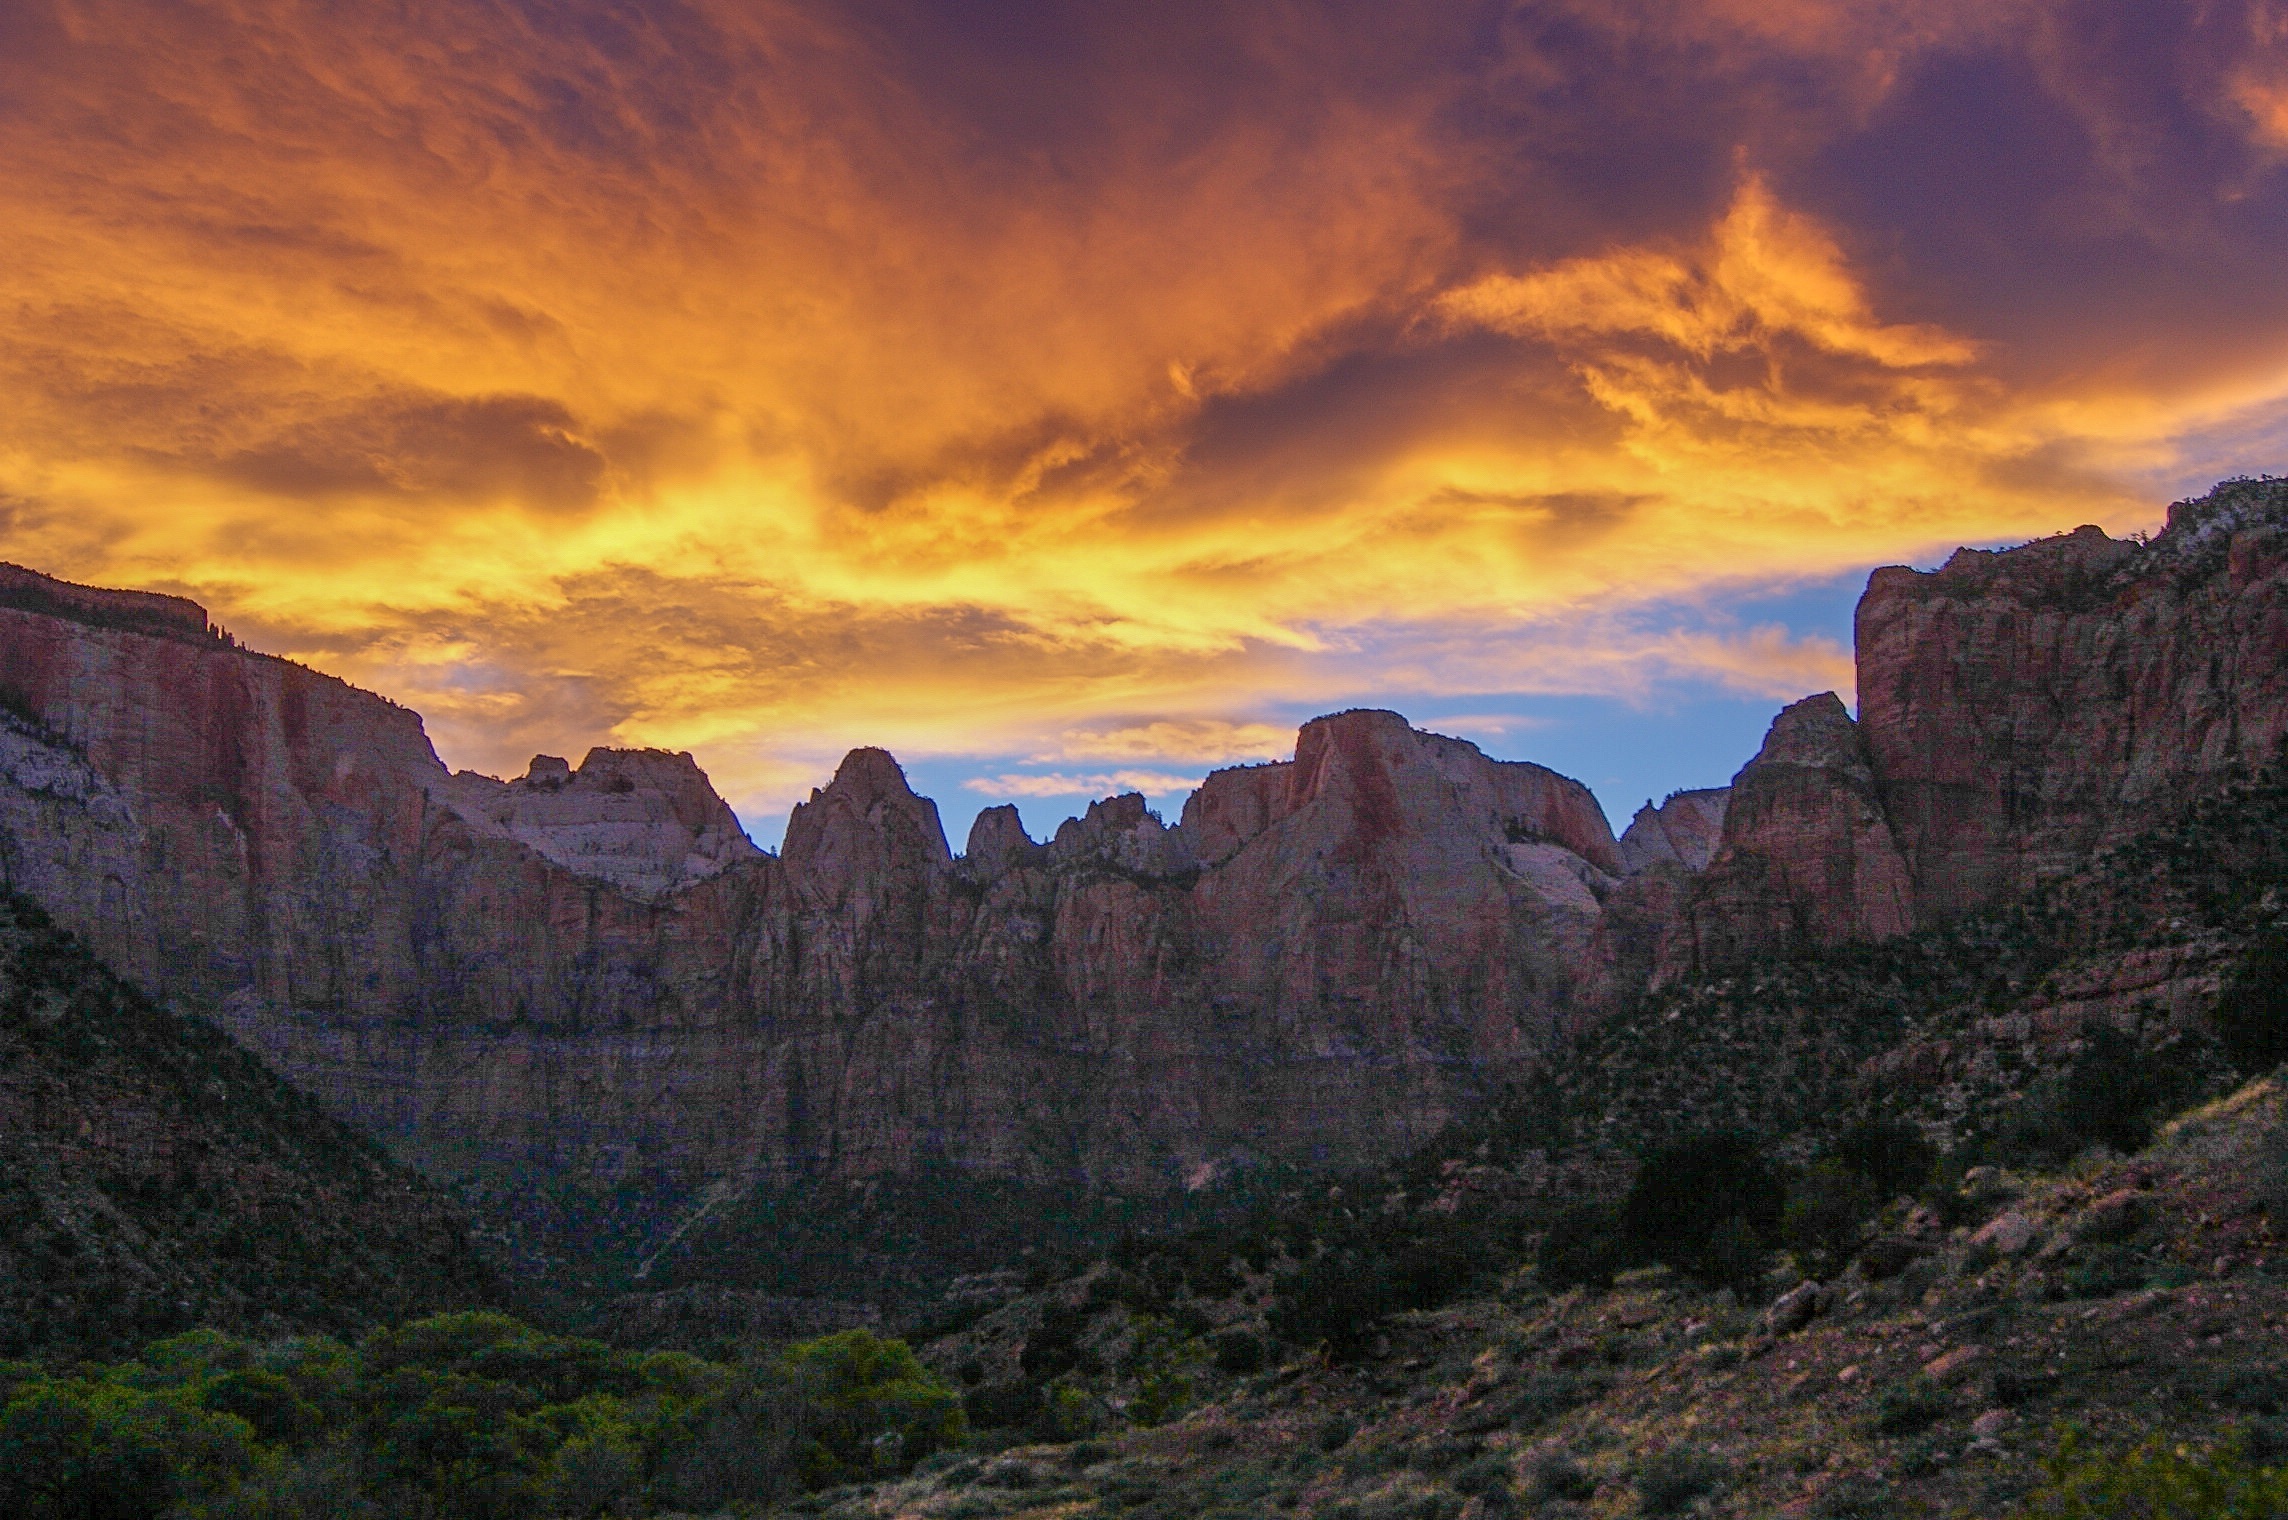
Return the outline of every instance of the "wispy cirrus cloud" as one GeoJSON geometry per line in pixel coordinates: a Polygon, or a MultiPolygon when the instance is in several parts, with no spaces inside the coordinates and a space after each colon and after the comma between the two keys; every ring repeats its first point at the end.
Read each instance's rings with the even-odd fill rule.
{"type": "Polygon", "coordinates": [[[1135,770],[1075,775],[1062,773],[1009,773],[971,778],[963,783],[964,789],[993,798],[1099,798],[1133,792],[1155,797],[1186,793],[1199,786],[1202,776],[1135,770]]]}

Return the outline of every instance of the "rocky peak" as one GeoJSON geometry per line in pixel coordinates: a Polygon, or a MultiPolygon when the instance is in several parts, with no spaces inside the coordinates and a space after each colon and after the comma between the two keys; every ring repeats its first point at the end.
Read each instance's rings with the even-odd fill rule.
{"type": "Polygon", "coordinates": [[[1775,766],[1798,766],[1833,772],[1872,787],[1873,777],[1858,727],[1835,692],[1827,692],[1808,697],[1786,707],[1775,718],[1758,753],[1734,779],[1734,791],[1745,783],[1761,780],[1775,766]]]}
{"type": "Polygon", "coordinates": [[[1667,863],[1694,874],[1705,869],[1719,845],[1730,791],[1727,787],[1674,792],[1657,807],[1648,799],[1617,842],[1626,872],[1633,875],[1667,863]]]}
{"type": "Polygon", "coordinates": [[[760,855],[689,753],[594,748],[575,772],[561,756],[535,755],[522,779],[506,782],[469,772],[456,773],[441,791],[447,805],[482,832],[505,834],[578,875],[610,883],[639,897],[654,897],[712,876],[739,861],[760,855]]]}
{"type": "Polygon", "coordinates": [[[1731,965],[1751,955],[1888,937],[1914,927],[1910,878],[1886,817],[1860,728],[1834,693],[1822,693],[1786,707],[1775,719],[1759,752],[1735,777],[1727,798],[1718,850],[1686,899],[1684,914],[1663,953],[1662,977],[1731,965]]]}
{"type": "Polygon", "coordinates": [[[1197,862],[1183,833],[1166,829],[1140,794],[1130,793],[1091,803],[1083,817],[1062,823],[1050,847],[1051,858],[1061,864],[1089,858],[1096,858],[1121,870],[1149,876],[1178,876],[1197,868],[1197,862]]]}
{"type": "Polygon", "coordinates": [[[2208,496],[2175,502],[2168,508],[2164,532],[2154,540],[2154,546],[2181,553],[2199,548],[2207,543],[2250,528],[2268,525],[2277,527],[2288,518],[2288,479],[2267,479],[2223,481],[2208,496]]]}
{"type": "Polygon", "coordinates": [[[1620,855],[1602,811],[1585,786],[1539,765],[1491,760],[1469,741],[1417,731],[1396,712],[1361,709],[1312,720],[1299,733],[1284,815],[1293,815],[1322,802],[1337,804],[1346,812],[1357,845],[1365,847],[1404,831],[1442,832],[1467,818],[1496,843],[1546,842],[1562,847],[1610,874],[1621,871],[1620,855]]]}
{"type": "Polygon", "coordinates": [[[781,854],[791,880],[814,901],[824,905],[839,903],[870,882],[880,888],[895,879],[914,886],[933,878],[952,863],[935,803],[913,792],[902,769],[888,751],[861,747],[848,753],[829,784],[792,809],[781,854]]]}
{"type": "Polygon", "coordinates": [[[983,809],[974,820],[964,852],[964,863],[973,877],[981,881],[994,881],[1014,867],[1031,863],[1042,854],[1042,847],[1027,834],[1017,808],[1011,803],[983,809]]]}
{"type": "Polygon", "coordinates": [[[1209,866],[1226,860],[1287,813],[1293,763],[1284,761],[1212,771],[1186,800],[1179,824],[1196,858],[1209,866]]]}

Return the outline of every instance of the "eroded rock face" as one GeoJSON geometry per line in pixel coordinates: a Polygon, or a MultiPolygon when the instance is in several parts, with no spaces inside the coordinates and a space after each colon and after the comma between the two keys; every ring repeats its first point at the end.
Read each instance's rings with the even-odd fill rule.
{"type": "Polygon", "coordinates": [[[1730,793],[1729,787],[1675,792],[1657,807],[1648,801],[1637,813],[1618,841],[1624,868],[1632,874],[1665,864],[1693,874],[1706,868],[1720,844],[1730,793]]]}
{"type": "Polygon", "coordinates": [[[1730,789],[1675,796],[1616,841],[1585,787],[1364,710],[1306,724],[1292,760],[1211,774],[1171,828],[1134,796],[1103,800],[1044,843],[1028,839],[1013,809],[987,810],[959,859],[889,754],[859,749],[791,817],[781,857],[754,851],[688,757],[595,750],[576,769],[545,756],[511,782],[446,774],[412,713],[311,671],[235,648],[189,603],[85,591],[18,571],[0,579],[0,871],[146,988],[217,1019],[335,1110],[442,1168],[485,1163],[706,1178],[880,1174],[932,1159],[1021,1176],[1159,1186],[1247,1154],[1336,1163],[1385,1156],[1432,1132],[1564,1028],[1651,981],[1765,952],[1885,936],[1993,903],[2237,767],[2269,758],[2288,724],[2288,619],[2282,585],[2288,486],[2247,486],[2180,509],[2152,545],[2116,544],[2091,530],[2000,554],[1962,554],[1939,572],[1878,571],[1861,608],[1860,720],[1828,694],[1789,707],[1730,789]]]}
{"type": "Polygon", "coordinates": [[[2103,844],[2240,768],[2259,766],[2277,755],[2288,714],[2288,482],[2241,482],[2172,508],[2167,528],[2148,545],[2113,541],[2094,527],[2001,553],[1961,550],[1938,571],[1877,570],[1856,617],[1861,721],[1887,814],[1909,865],[1918,922],[1934,921],[1991,904],[2069,867],[2103,844]]]}
{"type": "Polygon", "coordinates": [[[1719,844],[1706,869],[1685,894],[1656,974],[1661,979],[1735,963],[1757,953],[1786,952],[1905,933],[1914,926],[1909,878],[1884,810],[1860,730],[1834,693],[1824,693],[1793,704],[1777,716],[1757,756],[1733,779],[1719,844]]]}
{"type": "Polygon", "coordinates": [[[1783,713],[1764,752],[1735,783],[1718,851],[1705,876],[1679,898],[1683,915],[1664,939],[1659,974],[1720,967],[1759,950],[1883,937],[1998,905],[2075,866],[2233,776],[2275,759],[2288,726],[2288,482],[2237,482],[2172,508],[2166,530],[2148,543],[2113,540],[2094,526],[2005,551],[1960,550],[1935,572],[1888,567],[1874,572],[1857,613],[1859,719],[1855,727],[1831,697],[1783,713]]]}
{"type": "Polygon", "coordinates": [[[761,856],[690,755],[654,750],[596,749],[574,770],[559,756],[535,756],[524,778],[505,782],[471,772],[456,772],[438,795],[478,831],[503,833],[575,873],[608,881],[635,895],[650,898],[717,874],[736,862],[761,856]]]}

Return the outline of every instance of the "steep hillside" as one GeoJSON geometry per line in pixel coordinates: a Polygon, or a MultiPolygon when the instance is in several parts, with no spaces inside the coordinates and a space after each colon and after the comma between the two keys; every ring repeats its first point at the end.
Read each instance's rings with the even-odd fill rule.
{"type": "Polygon", "coordinates": [[[439,1193],[282,1081],[211,1025],[163,1011],[108,972],[35,906],[10,893],[0,897],[0,1356],[68,1358],[121,1353],[165,1333],[206,1325],[268,1335],[349,1330],[430,1309],[489,1302],[499,1291],[439,1193]]]}
{"type": "Polygon", "coordinates": [[[1528,1271],[1496,1272],[1442,1306],[1396,1314],[1356,1356],[1336,1361],[1265,1346],[1260,1306],[1272,1283],[1235,1257],[1227,1287],[1158,1297],[1107,1267],[1054,1293],[1024,1297],[923,1349],[925,1362],[987,1390],[1026,1366],[1057,1369],[1051,1395],[1006,1435],[928,1459],[915,1474],[817,1495],[798,1512],[854,1520],[909,1516],[1127,1516],[1137,1520],[1301,1514],[1368,1520],[1686,1515],[1859,1520],[1918,1517],[2270,1515],[2287,1490],[2288,1428],[2288,1267],[2278,1235],[2288,1206],[2288,1122],[2279,1085],[2267,1080],[2184,1118],[2137,1158],[2094,1156],[2058,1171],[1991,1170],[1881,1214],[1898,1254],[1871,1251],[1825,1283],[1753,1305],[1661,1265],[1624,1273],[1610,1286],[1550,1290],[1528,1271]],[[2054,1510],[2053,1461],[2071,1427],[2077,1454],[2055,1468],[2068,1483],[2114,1482],[2118,1507],[2054,1510]],[[2144,1508],[2163,1492],[2207,1493],[2206,1507],[2144,1508]]]}

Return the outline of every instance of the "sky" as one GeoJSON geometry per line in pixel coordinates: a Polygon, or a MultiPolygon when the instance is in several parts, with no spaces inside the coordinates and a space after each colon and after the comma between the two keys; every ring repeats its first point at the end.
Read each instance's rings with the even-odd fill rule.
{"type": "Polygon", "coordinates": [[[1849,609],[1870,568],[2097,524],[2125,534],[2218,478],[2288,469],[2288,2],[1704,0],[1099,5],[1007,0],[359,0],[18,0],[0,9],[0,557],[75,580],[192,595],[238,636],[416,707],[446,762],[502,775],[598,743],[692,750],[762,844],[854,744],[892,749],[960,838],[978,807],[1015,800],[1037,836],[1097,795],[1140,789],[1169,815],[1206,769],[1286,755],[1300,719],[1370,705],[1589,781],[1619,825],[1645,797],[1728,780],[1781,702],[1850,684],[1849,609]]]}

